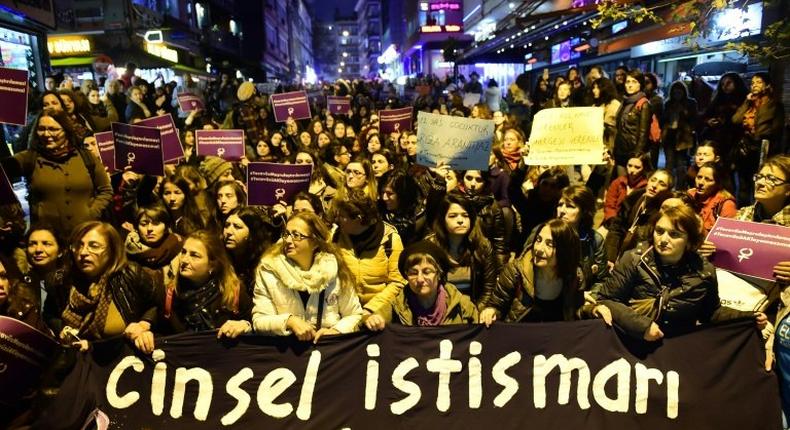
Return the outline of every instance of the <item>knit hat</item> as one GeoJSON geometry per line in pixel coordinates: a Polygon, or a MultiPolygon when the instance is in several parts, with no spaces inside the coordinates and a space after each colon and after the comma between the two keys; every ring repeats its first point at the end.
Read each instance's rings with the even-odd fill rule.
{"type": "Polygon", "coordinates": [[[215,156],[206,156],[199,166],[199,172],[206,180],[208,185],[210,186],[217,182],[220,177],[229,170],[232,170],[232,163],[215,156]]]}
{"type": "Polygon", "coordinates": [[[439,269],[446,275],[450,268],[450,263],[446,252],[439,246],[427,240],[422,240],[408,245],[402,252],[398,261],[398,268],[401,274],[405,278],[407,278],[408,267],[406,267],[406,263],[410,255],[421,253],[430,255],[439,265],[439,269]]]}
{"type": "Polygon", "coordinates": [[[253,83],[248,81],[244,81],[238,88],[237,93],[237,98],[242,102],[246,101],[252,97],[256,93],[256,89],[253,83]]]}

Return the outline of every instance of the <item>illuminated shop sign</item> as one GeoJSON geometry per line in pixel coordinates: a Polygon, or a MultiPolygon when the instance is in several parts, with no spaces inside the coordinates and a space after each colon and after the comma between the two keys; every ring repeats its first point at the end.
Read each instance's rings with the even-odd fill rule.
{"type": "Polygon", "coordinates": [[[431,11],[447,10],[454,11],[461,11],[461,3],[440,2],[438,3],[431,3],[429,6],[431,11]]]}
{"type": "Polygon", "coordinates": [[[176,50],[169,48],[165,45],[160,43],[145,43],[145,51],[152,55],[156,56],[163,59],[170,61],[174,63],[178,63],[178,53],[176,50]]]}
{"type": "Polygon", "coordinates": [[[444,32],[450,33],[461,32],[463,28],[459,25],[426,25],[420,27],[420,32],[423,33],[446,33],[444,32]]]}
{"type": "Polygon", "coordinates": [[[91,52],[91,44],[90,39],[83,37],[48,37],[47,44],[49,54],[53,56],[79,54],[87,53],[91,52]]]}

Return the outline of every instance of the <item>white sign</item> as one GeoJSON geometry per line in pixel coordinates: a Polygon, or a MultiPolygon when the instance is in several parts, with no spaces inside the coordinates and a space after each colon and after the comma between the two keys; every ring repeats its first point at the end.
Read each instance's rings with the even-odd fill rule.
{"type": "Polygon", "coordinates": [[[526,163],[530,165],[565,165],[588,164],[603,164],[604,143],[603,138],[604,129],[603,118],[603,108],[597,107],[576,107],[574,108],[553,108],[540,110],[534,117],[529,143],[529,152],[526,163]]]}
{"type": "Polygon", "coordinates": [[[489,167],[489,157],[494,134],[494,124],[492,120],[486,120],[419,112],[418,117],[417,148],[417,162],[422,165],[432,167],[442,163],[447,164],[452,170],[480,170],[487,171],[489,167]]]}

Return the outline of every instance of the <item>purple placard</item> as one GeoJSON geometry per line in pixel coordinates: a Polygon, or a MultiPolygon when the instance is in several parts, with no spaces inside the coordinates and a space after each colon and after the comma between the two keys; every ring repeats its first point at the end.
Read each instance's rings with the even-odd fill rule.
{"type": "Polygon", "coordinates": [[[195,135],[198,155],[211,156],[217,156],[229,161],[239,161],[245,155],[244,130],[196,130],[195,135]]]}
{"type": "Polygon", "coordinates": [[[122,170],[129,165],[135,173],[164,176],[164,164],[160,129],[119,123],[113,123],[111,127],[115,144],[115,169],[122,170]]]}
{"type": "Polygon", "coordinates": [[[0,384],[3,388],[0,392],[0,404],[13,404],[29,392],[39,381],[43,369],[48,363],[55,351],[57,344],[54,339],[31,326],[21,321],[5,316],[0,316],[0,334],[2,334],[0,353],[0,384]]]}
{"type": "Polygon", "coordinates": [[[303,119],[311,119],[311,114],[309,101],[305,91],[297,91],[288,93],[274,94],[270,96],[276,122],[285,122],[289,116],[296,120],[303,119]]]}
{"type": "MultiPolygon", "coordinates": [[[[10,181],[5,173],[4,169],[0,165],[0,173],[2,174],[0,177],[0,205],[19,204],[19,201],[14,191],[10,181]]],[[[9,220],[1,220],[4,224],[4,222],[9,220]]]]}
{"type": "Polygon", "coordinates": [[[28,80],[29,72],[26,70],[19,70],[0,67],[0,108],[0,123],[5,123],[23,126],[26,125],[28,102],[28,80]]]}
{"type": "Polygon", "coordinates": [[[327,96],[327,110],[332,114],[348,114],[351,109],[351,99],[347,97],[339,96],[327,96]]]}
{"type": "Polygon", "coordinates": [[[201,110],[205,109],[203,101],[199,96],[189,93],[182,93],[177,96],[178,103],[180,108],[183,112],[190,112],[196,110],[201,110]]]}
{"type": "Polygon", "coordinates": [[[404,108],[379,111],[380,125],[380,133],[389,133],[399,131],[412,130],[412,107],[408,107],[404,108]]]}
{"type": "Polygon", "coordinates": [[[248,205],[270,206],[282,201],[291,203],[293,196],[299,192],[308,190],[312,172],[312,166],[308,164],[299,165],[295,164],[283,164],[256,162],[251,162],[248,166],[248,205]]]}
{"type": "Polygon", "coordinates": [[[184,157],[184,152],[181,143],[179,133],[170,114],[149,118],[138,122],[134,125],[149,127],[153,127],[159,129],[161,134],[164,162],[168,163],[176,161],[184,157]]]}
{"type": "Polygon", "coordinates": [[[116,171],[115,164],[115,149],[113,135],[112,131],[96,133],[94,135],[101,160],[111,173],[116,171]]]}
{"type": "Polygon", "coordinates": [[[706,239],[716,244],[716,251],[710,260],[716,267],[740,274],[768,280],[774,280],[773,269],[776,264],[782,261],[790,261],[790,228],[772,224],[760,223],[724,218],[718,218],[706,239]]]}

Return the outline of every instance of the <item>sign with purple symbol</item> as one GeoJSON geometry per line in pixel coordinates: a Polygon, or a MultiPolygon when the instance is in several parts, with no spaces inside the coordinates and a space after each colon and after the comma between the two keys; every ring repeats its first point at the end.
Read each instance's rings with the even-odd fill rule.
{"type": "Polygon", "coordinates": [[[184,156],[183,148],[180,140],[179,131],[176,127],[172,117],[170,114],[149,118],[138,122],[134,125],[149,127],[154,127],[160,130],[161,134],[163,155],[165,163],[173,162],[185,157],[184,156]]]}
{"type": "Polygon", "coordinates": [[[327,107],[328,111],[332,114],[348,114],[351,109],[351,99],[347,97],[339,96],[327,96],[327,107]]]}
{"type": "Polygon", "coordinates": [[[6,316],[0,316],[0,368],[0,384],[3,388],[0,392],[0,404],[13,404],[29,393],[36,385],[40,378],[43,370],[48,364],[58,345],[53,338],[23,322],[6,316]]]}
{"type": "Polygon", "coordinates": [[[22,126],[26,125],[28,102],[28,80],[29,72],[26,70],[20,70],[0,67],[0,101],[0,123],[12,124],[22,126]]]}
{"type": "Polygon", "coordinates": [[[117,123],[113,123],[111,127],[115,144],[115,166],[119,171],[129,167],[136,173],[158,176],[164,176],[164,163],[162,149],[161,132],[157,128],[117,123]]]}
{"type": "Polygon", "coordinates": [[[245,155],[244,142],[244,130],[197,130],[195,134],[197,150],[197,155],[210,156],[216,156],[229,161],[239,161],[245,155]]]}
{"type": "Polygon", "coordinates": [[[719,218],[706,239],[716,245],[716,251],[710,260],[716,267],[740,274],[768,280],[774,280],[773,269],[776,264],[783,261],[790,261],[790,228],[774,224],[758,223],[725,218],[719,218]]]}
{"type": "Polygon", "coordinates": [[[293,198],[298,192],[308,190],[312,173],[312,166],[307,164],[286,164],[251,162],[248,167],[248,204],[252,206],[270,206],[282,201],[291,203],[293,198]]]}
{"type": "Polygon", "coordinates": [[[115,167],[115,146],[112,130],[107,132],[94,133],[94,135],[99,152],[100,158],[104,165],[108,168],[109,172],[113,172],[117,170],[115,167]]]}
{"type": "Polygon", "coordinates": [[[290,117],[296,120],[311,118],[311,114],[308,96],[305,91],[295,91],[286,93],[274,94],[270,96],[276,122],[285,122],[290,117]]]}
{"type": "Polygon", "coordinates": [[[0,205],[20,204],[20,203],[14,191],[11,183],[5,172],[0,165],[0,174],[2,175],[0,178],[0,205]]]}
{"type": "Polygon", "coordinates": [[[412,106],[404,108],[380,111],[379,115],[380,121],[380,132],[383,133],[399,132],[403,131],[412,130],[412,106]]]}
{"type": "Polygon", "coordinates": [[[189,93],[182,93],[177,96],[178,101],[180,109],[184,112],[190,112],[196,110],[201,110],[205,109],[203,101],[199,96],[189,93]]]}

